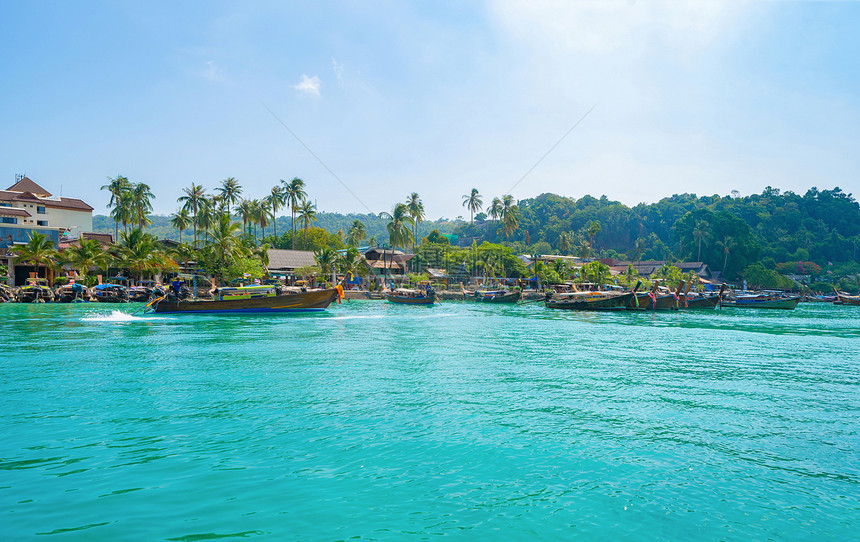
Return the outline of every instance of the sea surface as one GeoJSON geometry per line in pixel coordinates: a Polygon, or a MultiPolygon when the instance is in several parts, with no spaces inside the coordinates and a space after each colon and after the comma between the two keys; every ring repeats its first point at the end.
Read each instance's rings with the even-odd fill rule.
{"type": "Polygon", "coordinates": [[[265,540],[570,540],[858,540],[860,528],[860,308],[803,303],[794,311],[735,309],[682,313],[582,313],[546,310],[539,302],[507,307],[448,301],[432,307],[402,306],[376,301],[351,301],[319,314],[239,316],[130,314],[142,305],[0,305],[0,540],[198,540],[242,538],[265,540]]]}

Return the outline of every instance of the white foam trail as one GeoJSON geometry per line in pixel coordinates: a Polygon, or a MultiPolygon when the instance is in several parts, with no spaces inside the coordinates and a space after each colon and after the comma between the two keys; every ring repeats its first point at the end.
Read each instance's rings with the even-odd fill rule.
{"type": "Polygon", "coordinates": [[[81,318],[82,321],[93,322],[126,322],[151,320],[156,318],[137,316],[117,310],[112,310],[110,314],[94,314],[81,318]]]}

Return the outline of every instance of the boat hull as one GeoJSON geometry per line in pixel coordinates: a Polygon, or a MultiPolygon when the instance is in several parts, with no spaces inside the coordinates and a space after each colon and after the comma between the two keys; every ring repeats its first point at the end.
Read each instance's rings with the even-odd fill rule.
{"type": "Polygon", "coordinates": [[[860,296],[849,296],[839,295],[838,300],[834,304],[846,305],[853,306],[860,306],[860,296]]]}
{"type": "Polygon", "coordinates": [[[626,308],[630,310],[673,310],[678,309],[674,295],[661,295],[653,299],[646,293],[637,293],[635,298],[631,296],[631,298],[626,308]]]}
{"type": "Polygon", "coordinates": [[[628,293],[615,296],[607,297],[596,299],[572,300],[550,299],[545,302],[547,308],[569,310],[601,311],[624,310],[634,295],[633,293],[628,293]]]}
{"type": "Polygon", "coordinates": [[[475,298],[476,301],[486,303],[515,303],[519,301],[522,296],[521,292],[511,292],[503,294],[482,294],[476,291],[475,298]]]}
{"type": "Polygon", "coordinates": [[[17,301],[20,303],[49,303],[54,301],[54,292],[48,288],[36,286],[26,286],[19,289],[17,296],[17,301]]]}
{"type": "Polygon", "coordinates": [[[682,299],[679,303],[679,308],[688,310],[691,309],[715,309],[720,303],[721,298],[718,294],[714,296],[702,297],[695,297],[685,301],[682,299]]]}
{"type": "Polygon", "coordinates": [[[325,310],[337,297],[337,289],[328,289],[303,293],[244,299],[214,300],[188,300],[170,301],[163,299],[153,304],[155,313],[215,313],[219,314],[240,313],[274,313],[315,312],[325,310]]]}
{"type": "Polygon", "coordinates": [[[435,296],[423,297],[408,297],[392,295],[386,293],[384,296],[387,301],[394,303],[416,305],[432,305],[435,301],[435,296]]]}
{"type": "Polygon", "coordinates": [[[722,305],[729,307],[742,308],[769,309],[777,309],[792,310],[796,307],[800,300],[799,296],[795,297],[774,299],[743,301],[738,302],[738,300],[726,302],[722,305]]]}

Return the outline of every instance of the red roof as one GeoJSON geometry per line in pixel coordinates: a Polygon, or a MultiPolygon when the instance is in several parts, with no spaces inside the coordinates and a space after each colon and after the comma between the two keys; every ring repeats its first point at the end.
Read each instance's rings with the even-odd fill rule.
{"type": "Polygon", "coordinates": [[[76,198],[68,198],[62,197],[49,199],[40,197],[32,192],[16,192],[15,191],[0,191],[0,201],[23,201],[35,203],[48,207],[87,211],[93,211],[92,207],[81,200],[76,198]]]}
{"type": "Polygon", "coordinates": [[[0,206],[0,215],[5,216],[26,217],[28,218],[32,216],[30,213],[23,209],[8,207],[0,206]]]}
{"type": "Polygon", "coordinates": [[[44,197],[51,197],[51,193],[46,190],[27,177],[25,176],[7,189],[8,191],[19,192],[30,192],[36,195],[44,197]]]}

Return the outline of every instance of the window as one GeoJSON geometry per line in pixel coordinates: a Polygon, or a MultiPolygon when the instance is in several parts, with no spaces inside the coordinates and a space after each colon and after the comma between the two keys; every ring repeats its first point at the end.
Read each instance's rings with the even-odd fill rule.
{"type": "Polygon", "coordinates": [[[37,214],[45,214],[46,212],[46,210],[44,206],[37,206],[37,214]]]}
{"type": "Polygon", "coordinates": [[[48,221],[46,220],[38,220],[37,223],[38,226],[48,226],[48,221]]]}
{"type": "Polygon", "coordinates": [[[12,207],[14,206],[10,203],[6,202],[0,202],[0,207],[12,207]]]}
{"type": "Polygon", "coordinates": [[[0,223],[11,224],[17,224],[17,218],[11,217],[0,217],[0,223]]]}

